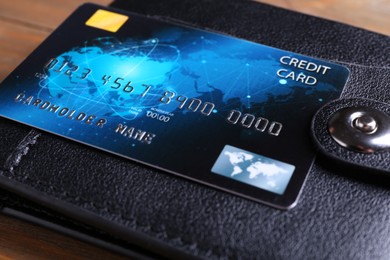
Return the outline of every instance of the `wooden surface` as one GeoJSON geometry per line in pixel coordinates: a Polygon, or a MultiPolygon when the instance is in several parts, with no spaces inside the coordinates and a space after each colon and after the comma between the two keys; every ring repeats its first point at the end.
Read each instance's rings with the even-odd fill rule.
{"type": "MultiPolygon", "coordinates": [[[[45,37],[79,5],[84,1],[77,0],[0,0],[0,82],[4,79],[45,37]]],[[[38,259],[67,258],[84,259],[121,258],[119,256],[107,251],[37,226],[0,214],[0,259],[38,259]]],[[[385,34],[390,36],[390,0],[344,0],[340,1],[334,0],[261,0],[260,2],[268,3],[289,9],[357,26],[385,34]]],[[[91,2],[107,5],[110,0],[91,0],[91,2]]]]}

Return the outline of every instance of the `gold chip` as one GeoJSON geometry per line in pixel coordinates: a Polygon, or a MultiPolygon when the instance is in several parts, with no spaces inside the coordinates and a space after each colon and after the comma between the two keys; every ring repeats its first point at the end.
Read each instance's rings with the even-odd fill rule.
{"type": "Polygon", "coordinates": [[[127,21],[129,17],[124,15],[104,10],[100,9],[99,9],[87,20],[85,24],[89,26],[105,30],[112,32],[114,32],[118,31],[123,24],[127,21]]]}

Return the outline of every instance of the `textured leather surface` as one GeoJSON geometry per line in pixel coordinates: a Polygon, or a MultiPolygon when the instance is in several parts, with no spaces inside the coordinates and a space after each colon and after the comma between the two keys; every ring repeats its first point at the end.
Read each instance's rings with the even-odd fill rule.
{"type": "MultiPolygon", "coordinates": [[[[313,166],[297,206],[289,211],[281,211],[173,176],[54,136],[33,131],[26,136],[26,128],[0,118],[0,137],[9,139],[9,144],[18,143],[19,150],[1,147],[0,153],[3,172],[0,178],[1,186],[82,222],[87,223],[115,236],[167,256],[176,255],[182,253],[204,258],[320,259],[386,259],[390,254],[390,187],[387,183],[359,177],[365,173],[362,169],[345,167],[321,158],[313,166]],[[4,158],[10,163],[6,164],[4,158]]],[[[343,97],[366,97],[383,101],[388,100],[389,58],[387,53],[390,45],[388,37],[339,24],[248,1],[174,0],[167,1],[147,0],[115,1],[114,6],[166,19],[178,19],[200,27],[205,27],[264,44],[321,58],[338,61],[349,66],[351,70],[351,77],[343,93],[343,97]]]]}
{"type": "Polygon", "coordinates": [[[134,245],[127,241],[116,239],[99,229],[91,227],[86,224],[72,220],[55,211],[49,210],[43,206],[22,198],[12,193],[0,189],[0,209],[2,213],[39,225],[43,226],[62,233],[66,235],[80,239],[80,240],[94,244],[116,252],[129,257],[132,259],[152,259],[159,256],[134,245]]]}

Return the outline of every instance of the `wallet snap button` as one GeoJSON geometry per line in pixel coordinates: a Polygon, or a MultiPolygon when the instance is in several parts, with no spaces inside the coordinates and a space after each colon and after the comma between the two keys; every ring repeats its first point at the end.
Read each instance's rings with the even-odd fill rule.
{"type": "Polygon", "coordinates": [[[353,121],[353,127],[354,127],[362,132],[367,133],[367,134],[375,132],[377,129],[377,124],[376,120],[372,117],[368,115],[363,115],[359,117],[358,117],[354,120],[353,121]]]}
{"type": "Polygon", "coordinates": [[[348,149],[364,153],[371,153],[382,150],[389,149],[390,147],[390,117],[386,114],[376,109],[368,107],[347,107],[339,110],[332,115],[328,123],[328,130],[333,139],[340,145],[348,149]]]}

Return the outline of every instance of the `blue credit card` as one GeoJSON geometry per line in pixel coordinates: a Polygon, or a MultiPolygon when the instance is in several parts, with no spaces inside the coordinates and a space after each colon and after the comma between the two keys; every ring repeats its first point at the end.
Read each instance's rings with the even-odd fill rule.
{"type": "Polygon", "coordinates": [[[80,7],[11,74],[0,86],[0,115],[5,117],[154,167],[273,206],[286,209],[294,205],[316,154],[310,145],[309,130],[311,118],[319,107],[330,100],[338,98],[347,80],[350,71],[344,66],[228,36],[89,4],[80,7]]]}

